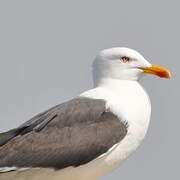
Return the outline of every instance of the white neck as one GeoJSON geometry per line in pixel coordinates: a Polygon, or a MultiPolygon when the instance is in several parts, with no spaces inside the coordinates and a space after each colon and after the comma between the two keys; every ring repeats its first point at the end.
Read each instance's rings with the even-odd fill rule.
{"type": "Polygon", "coordinates": [[[109,109],[121,119],[125,120],[126,121],[131,125],[132,124],[141,128],[142,127],[143,129],[147,129],[149,123],[151,110],[151,107],[149,98],[147,94],[142,87],[137,81],[127,80],[122,80],[107,78],[101,78],[101,79],[98,84],[96,84],[95,88],[84,93],[81,95],[83,96],[96,99],[104,99],[107,103],[106,105],[108,109],[109,109]]]}
{"type": "Polygon", "coordinates": [[[136,81],[132,80],[125,80],[112,78],[104,77],[103,78],[99,78],[99,81],[98,82],[94,82],[94,88],[101,87],[105,87],[109,88],[113,90],[118,90],[123,91],[123,89],[127,90],[127,86],[141,85],[136,81]]]}

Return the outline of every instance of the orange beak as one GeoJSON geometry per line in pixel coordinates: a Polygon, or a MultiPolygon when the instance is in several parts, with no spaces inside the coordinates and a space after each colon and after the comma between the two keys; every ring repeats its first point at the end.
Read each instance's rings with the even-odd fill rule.
{"type": "Polygon", "coordinates": [[[165,68],[155,65],[150,66],[152,67],[144,68],[138,68],[144,71],[144,73],[151,74],[158,76],[162,78],[166,78],[170,79],[171,77],[170,71],[165,68]]]}

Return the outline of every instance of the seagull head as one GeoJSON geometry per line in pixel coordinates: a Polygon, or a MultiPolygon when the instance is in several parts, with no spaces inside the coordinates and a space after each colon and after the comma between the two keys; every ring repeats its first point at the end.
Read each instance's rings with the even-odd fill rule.
{"type": "Polygon", "coordinates": [[[171,77],[170,72],[166,69],[162,67],[155,65],[153,65],[146,60],[141,54],[134,50],[129,48],[121,47],[116,47],[118,48],[113,48],[102,50],[97,56],[93,64],[93,69],[94,79],[99,80],[103,78],[108,78],[126,80],[139,80],[143,75],[148,74],[154,75],[158,76],[162,78],[169,78],[171,77]]]}

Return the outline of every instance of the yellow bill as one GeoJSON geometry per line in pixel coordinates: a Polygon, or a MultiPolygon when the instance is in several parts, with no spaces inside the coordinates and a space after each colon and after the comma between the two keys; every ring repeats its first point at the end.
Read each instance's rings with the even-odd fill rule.
{"type": "Polygon", "coordinates": [[[144,73],[151,74],[158,76],[162,78],[166,78],[170,79],[171,77],[170,71],[167,69],[166,68],[155,65],[150,66],[152,67],[144,68],[140,68],[142,67],[138,68],[144,71],[144,73]]]}

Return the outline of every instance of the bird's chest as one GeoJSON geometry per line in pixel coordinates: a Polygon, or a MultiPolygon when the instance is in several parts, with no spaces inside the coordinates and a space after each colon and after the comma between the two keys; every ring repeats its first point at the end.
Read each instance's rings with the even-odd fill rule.
{"type": "Polygon", "coordinates": [[[110,111],[119,117],[120,120],[127,122],[128,126],[128,130],[127,134],[122,141],[115,145],[106,153],[91,162],[86,166],[89,172],[94,172],[95,175],[98,171],[102,175],[109,172],[118,166],[122,162],[133,152],[134,152],[144,138],[148,128],[150,117],[151,111],[151,107],[149,98],[143,88],[136,83],[130,83],[133,84],[124,88],[120,87],[111,89],[105,88],[98,88],[91,91],[84,95],[87,97],[98,99],[104,99],[106,102],[106,107],[107,111],[110,111]]]}
{"type": "Polygon", "coordinates": [[[136,150],[136,149],[144,138],[146,134],[148,128],[150,117],[151,111],[151,107],[148,95],[143,91],[139,91],[134,94],[135,93],[124,93],[124,95],[120,94],[121,95],[114,95],[114,97],[108,100],[107,101],[107,109],[108,109],[112,112],[120,118],[118,119],[125,121],[128,125],[128,130],[127,134],[124,139],[111,150],[104,159],[106,163],[111,165],[112,167],[116,166],[129,156],[132,152],[136,150]]]}
{"type": "Polygon", "coordinates": [[[113,98],[107,100],[106,108],[112,112],[119,117],[119,119],[124,121],[128,123],[129,127],[129,128],[134,126],[134,128],[139,126],[144,128],[148,126],[150,118],[151,111],[151,107],[149,98],[145,92],[141,92],[143,93],[138,93],[134,94],[134,93],[123,94],[111,96],[113,98]]]}

